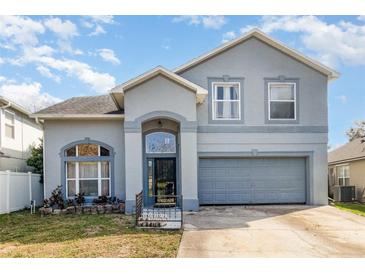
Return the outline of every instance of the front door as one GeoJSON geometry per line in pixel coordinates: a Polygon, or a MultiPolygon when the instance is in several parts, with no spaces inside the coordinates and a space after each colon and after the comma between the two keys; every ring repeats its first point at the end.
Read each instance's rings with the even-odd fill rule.
{"type": "Polygon", "coordinates": [[[146,206],[162,206],[175,205],[175,197],[165,197],[171,195],[176,195],[176,158],[147,158],[147,192],[145,196],[146,206]]]}

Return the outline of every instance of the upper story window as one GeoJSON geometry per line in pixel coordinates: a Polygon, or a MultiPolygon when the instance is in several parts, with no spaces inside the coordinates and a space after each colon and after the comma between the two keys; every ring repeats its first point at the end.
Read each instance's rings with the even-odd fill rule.
{"type": "Polygon", "coordinates": [[[269,120],[296,120],[296,83],[268,83],[268,110],[269,120]]]}
{"type": "Polygon", "coordinates": [[[213,83],[212,109],[213,120],[241,120],[240,113],[241,115],[240,84],[238,83],[229,83],[223,82],[225,83],[213,83]]]}
{"type": "Polygon", "coordinates": [[[155,132],[146,135],[146,153],[176,153],[176,139],[174,134],[166,132],[155,132]]]}
{"type": "Polygon", "coordinates": [[[350,181],[350,173],[349,166],[347,165],[343,165],[341,166],[337,166],[336,169],[338,184],[338,185],[343,186],[345,186],[349,185],[350,181]]]}
{"type": "Polygon", "coordinates": [[[64,154],[66,158],[66,188],[67,198],[72,198],[79,193],[83,193],[89,197],[95,197],[104,195],[106,196],[110,196],[111,176],[111,170],[110,151],[106,148],[97,144],[79,144],[65,150],[64,154]]]}
{"type": "Polygon", "coordinates": [[[6,137],[14,139],[15,137],[15,114],[7,111],[5,111],[5,135],[6,137]]]}

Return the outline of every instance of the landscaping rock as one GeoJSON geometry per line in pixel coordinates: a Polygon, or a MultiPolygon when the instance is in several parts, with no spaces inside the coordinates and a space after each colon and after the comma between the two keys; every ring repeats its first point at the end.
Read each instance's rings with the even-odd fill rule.
{"type": "Polygon", "coordinates": [[[67,215],[68,214],[74,214],[75,212],[75,207],[74,206],[70,206],[66,208],[67,215]]]}
{"type": "Polygon", "coordinates": [[[55,215],[60,215],[61,214],[61,210],[59,209],[54,209],[52,213],[55,215]]]}
{"type": "MultiPolygon", "coordinates": [[[[113,206],[108,204],[104,206],[105,210],[105,213],[109,214],[113,212],[113,206]]],[[[117,209],[118,211],[118,208],[117,209]]]]}
{"type": "Polygon", "coordinates": [[[91,209],[91,214],[97,214],[98,213],[97,208],[97,206],[92,206],[91,209]]]}
{"type": "Polygon", "coordinates": [[[82,206],[75,206],[75,210],[76,214],[82,214],[83,208],[82,206]]]}
{"type": "Polygon", "coordinates": [[[104,214],[105,212],[105,210],[104,205],[98,205],[97,208],[97,212],[100,214],[104,214]]]}
{"type": "Polygon", "coordinates": [[[122,202],[120,203],[119,204],[119,212],[123,214],[125,213],[125,204],[126,203],[122,202]]]}
{"type": "Polygon", "coordinates": [[[61,214],[63,215],[67,214],[67,209],[61,209],[61,214]]]}
{"type": "Polygon", "coordinates": [[[119,204],[113,204],[112,207],[112,212],[115,213],[120,213],[119,204]]]}
{"type": "Polygon", "coordinates": [[[43,216],[50,215],[52,212],[52,208],[47,208],[43,207],[39,209],[39,211],[42,217],[43,216]]]}
{"type": "Polygon", "coordinates": [[[91,207],[89,206],[85,206],[81,207],[83,208],[83,213],[88,214],[92,213],[91,212],[91,207]]]}

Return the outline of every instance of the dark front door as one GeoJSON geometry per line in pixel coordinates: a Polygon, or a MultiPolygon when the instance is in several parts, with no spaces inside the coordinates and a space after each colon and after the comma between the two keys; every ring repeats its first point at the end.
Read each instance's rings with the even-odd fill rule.
{"type": "Polygon", "coordinates": [[[167,197],[170,195],[176,195],[176,158],[148,158],[147,161],[148,172],[147,177],[147,194],[146,201],[147,205],[163,206],[170,205],[175,205],[175,197],[167,197]]]}

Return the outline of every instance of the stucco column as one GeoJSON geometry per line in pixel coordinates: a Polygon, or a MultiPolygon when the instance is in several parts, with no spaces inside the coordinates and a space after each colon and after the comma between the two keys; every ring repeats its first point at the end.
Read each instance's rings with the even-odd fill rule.
{"type": "Polygon", "coordinates": [[[142,148],[142,139],[141,132],[140,130],[137,132],[125,132],[125,174],[126,198],[125,205],[126,213],[133,213],[135,209],[135,195],[143,190],[143,181],[142,148]]]}
{"type": "Polygon", "coordinates": [[[197,180],[197,132],[186,132],[182,131],[180,136],[181,148],[181,178],[183,201],[183,209],[186,210],[198,211],[199,207],[198,197],[197,180]]]}

